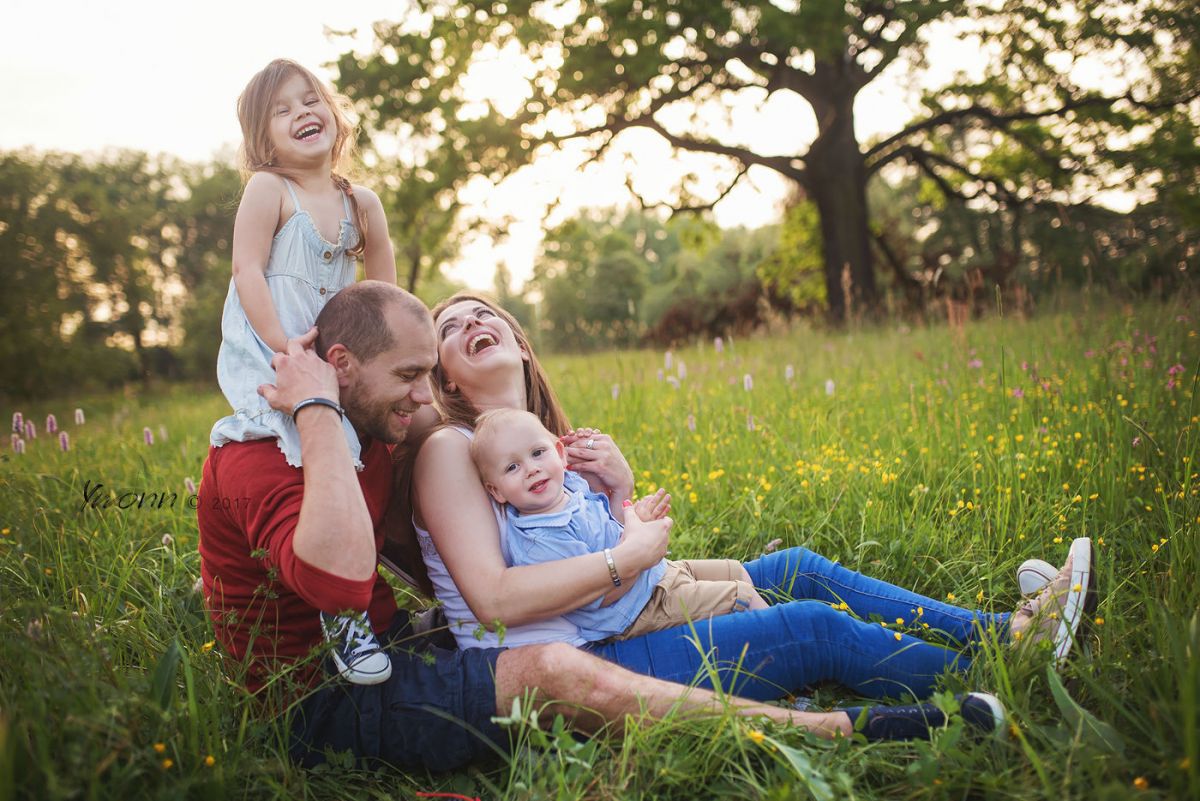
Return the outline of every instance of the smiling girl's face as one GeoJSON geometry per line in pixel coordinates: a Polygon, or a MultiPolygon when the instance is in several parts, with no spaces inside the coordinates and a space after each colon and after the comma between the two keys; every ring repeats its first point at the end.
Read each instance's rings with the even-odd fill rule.
{"type": "Polygon", "coordinates": [[[311,166],[330,159],[337,133],[331,110],[321,95],[301,73],[293,73],[280,86],[270,107],[269,136],[277,164],[284,167],[300,167],[311,166]]]}

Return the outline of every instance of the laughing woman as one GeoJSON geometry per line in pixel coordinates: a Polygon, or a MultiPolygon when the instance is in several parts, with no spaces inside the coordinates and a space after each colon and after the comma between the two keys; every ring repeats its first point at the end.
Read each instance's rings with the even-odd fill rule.
{"type": "Polygon", "coordinates": [[[414,522],[428,572],[460,647],[496,647],[502,643],[495,624],[502,624],[504,646],[561,641],[583,648],[634,671],[681,683],[720,684],[723,690],[758,700],[778,699],[817,682],[833,681],[869,698],[929,697],[943,672],[968,670],[972,652],[983,638],[1051,640],[1060,659],[1069,650],[1086,599],[1092,551],[1088,539],[1075,540],[1062,570],[1047,569],[1042,591],[1011,615],[969,610],[946,604],[846,569],[804,548],[790,548],[744,564],[758,592],[769,599],[792,598],[764,609],[728,614],[628,639],[591,642],[563,615],[595,601],[620,582],[629,582],[661,561],[666,550],[669,521],[644,522],[628,514],[624,536],[610,554],[593,553],[540,564],[515,567],[505,563],[506,517],[479,480],[468,449],[477,417],[485,411],[504,408],[528,410],[565,443],[568,462],[596,490],[618,504],[633,494],[633,472],[610,437],[591,430],[572,430],[518,322],[488,300],[458,294],[434,308],[439,357],[433,388],[439,409],[449,423],[426,437],[413,465],[414,522]],[[863,621],[871,616],[909,619],[917,607],[923,608],[922,621],[958,645],[948,648],[863,621]]]}

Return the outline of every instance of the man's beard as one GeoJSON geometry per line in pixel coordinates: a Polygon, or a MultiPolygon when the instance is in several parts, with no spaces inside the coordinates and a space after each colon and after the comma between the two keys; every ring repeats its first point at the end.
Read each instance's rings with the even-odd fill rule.
{"type": "Polygon", "coordinates": [[[370,398],[360,382],[348,388],[342,401],[347,417],[360,436],[378,440],[388,444],[397,444],[403,441],[407,434],[407,428],[395,428],[389,424],[397,404],[389,401],[370,398]]]}

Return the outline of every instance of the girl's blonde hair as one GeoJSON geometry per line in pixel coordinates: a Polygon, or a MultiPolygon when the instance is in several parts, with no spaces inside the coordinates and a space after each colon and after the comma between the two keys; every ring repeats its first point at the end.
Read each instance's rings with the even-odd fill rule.
{"type": "Polygon", "coordinates": [[[240,152],[242,173],[247,177],[254,172],[270,172],[289,178],[287,169],[278,164],[269,133],[271,114],[277,92],[282,84],[294,75],[299,74],[306,80],[330,110],[335,126],[334,144],[331,151],[332,163],[331,177],[336,186],[349,197],[359,235],[357,244],[346,252],[359,258],[365,251],[367,220],[365,211],[361,209],[353,193],[350,181],[338,172],[343,163],[352,161],[355,148],[355,128],[350,118],[350,102],[346,97],[331,90],[308,69],[290,59],[275,59],[251,78],[237,101],[237,112],[243,136],[240,152]]]}
{"type": "MultiPolygon", "coordinates": [[[[527,402],[526,410],[535,415],[548,430],[559,437],[570,430],[568,419],[555,395],[523,329],[514,317],[491,300],[474,294],[458,293],[438,303],[432,310],[434,320],[450,306],[465,301],[471,301],[485,306],[507,323],[512,330],[517,342],[529,356],[524,363],[524,379],[527,402]]],[[[447,386],[449,382],[439,361],[433,372],[433,387],[434,405],[448,423],[473,428],[481,412],[459,391],[450,392],[447,386]]]]}

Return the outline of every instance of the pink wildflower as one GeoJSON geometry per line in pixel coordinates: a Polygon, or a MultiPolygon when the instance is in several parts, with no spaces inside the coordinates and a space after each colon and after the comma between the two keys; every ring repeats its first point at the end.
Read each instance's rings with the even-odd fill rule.
{"type": "Polygon", "coordinates": [[[143,438],[146,445],[154,445],[154,437],[153,433],[148,426],[143,428],[143,438]]]}
{"type": "Polygon", "coordinates": [[[18,442],[21,438],[18,433],[12,433],[11,436],[10,442],[13,449],[15,452],[18,442]]]}
{"type": "Polygon", "coordinates": [[[714,338],[713,343],[715,351],[720,354],[724,352],[724,342],[722,338],[718,336],[714,338]]]}
{"type": "Polygon", "coordinates": [[[675,389],[679,389],[681,385],[679,379],[674,376],[667,376],[666,381],[675,389]]]}
{"type": "Polygon", "coordinates": [[[1095,350],[1090,349],[1084,352],[1084,358],[1093,358],[1096,354],[1095,350]]]}
{"type": "Polygon", "coordinates": [[[59,433],[59,441],[60,449],[64,452],[68,452],[70,449],[70,445],[68,433],[65,430],[59,433]]]}
{"type": "Polygon", "coordinates": [[[1182,364],[1176,364],[1168,368],[1167,373],[1168,377],[1172,377],[1183,373],[1185,369],[1182,364]]]}
{"type": "Polygon", "coordinates": [[[56,417],[53,413],[47,415],[45,426],[46,432],[49,434],[55,434],[58,428],[56,417]]]}
{"type": "Polygon", "coordinates": [[[687,376],[687,368],[685,363],[681,360],[678,364],[677,369],[677,373],[678,377],[681,381],[686,380],[687,376]]]}
{"type": "Polygon", "coordinates": [[[19,434],[23,432],[24,426],[23,414],[18,411],[13,413],[12,420],[12,428],[13,432],[19,434]]]}
{"type": "Polygon", "coordinates": [[[25,441],[18,436],[13,447],[15,454],[24,454],[26,448],[25,441]]]}
{"type": "Polygon", "coordinates": [[[747,430],[751,432],[756,431],[754,416],[751,414],[747,416],[747,430]]]}
{"type": "Polygon", "coordinates": [[[785,366],[784,376],[786,381],[790,383],[794,380],[795,373],[794,368],[791,364],[785,366]]]}
{"type": "Polygon", "coordinates": [[[769,553],[774,552],[783,541],[781,538],[776,538],[768,542],[764,549],[764,553],[769,553]]]}
{"type": "Polygon", "coordinates": [[[967,365],[969,369],[980,369],[983,367],[983,363],[980,359],[976,358],[969,361],[967,365]]]}
{"type": "Polygon", "coordinates": [[[25,438],[29,440],[35,439],[37,436],[36,425],[31,421],[26,420],[25,423],[25,438]]]}
{"type": "Polygon", "coordinates": [[[664,378],[664,370],[660,367],[657,371],[657,379],[660,383],[664,378]]]}
{"type": "Polygon", "coordinates": [[[825,393],[828,397],[834,395],[835,391],[835,382],[831,379],[827,379],[824,384],[825,393]]]}
{"type": "Polygon", "coordinates": [[[613,384],[611,388],[611,397],[613,400],[617,400],[619,396],[620,392],[620,388],[619,384],[613,384]]]}
{"type": "Polygon", "coordinates": [[[1024,394],[1023,389],[1019,387],[1017,387],[1012,390],[1012,397],[1017,398],[1023,398],[1024,394]]]}
{"type": "Polygon", "coordinates": [[[696,428],[696,423],[695,418],[693,414],[688,414],[686,422],[687,427],[690,432],[695,432],[696,428]]]}
{"type": "Polygon", "coordinates": [[[672,369],[673,363],[673,352],[669,350],[664,353],[664,368],[668,370],[672,369]]]}
{"type": "Polygon", "coordinates": [[[743,377],[743,386],[744,390],[748,392],[753,390],[753,380],[751,375],[747,373],[743,377]]]}
{"type": "Polygon", "coordinates": [[[184,483],[185,489],[189,494],[194,495],[196,494],[197,490],[196,486],[193,480],[189,477],[185,477],[184,483]]]}
{"type": "Polygon", "coordinates": [[[80,408],[76,408],[74,412],[74,420],[76,425],[81,425],[85,424],[85,418],[84,411],[80,408]]]}
{"type": "Polygon", "coordinates": [[[1137,448],[1141,443],[1141,439],[1140,434],[1139,436],[1135,436],[1131,442],[1131,447],[1137,448]]]}

